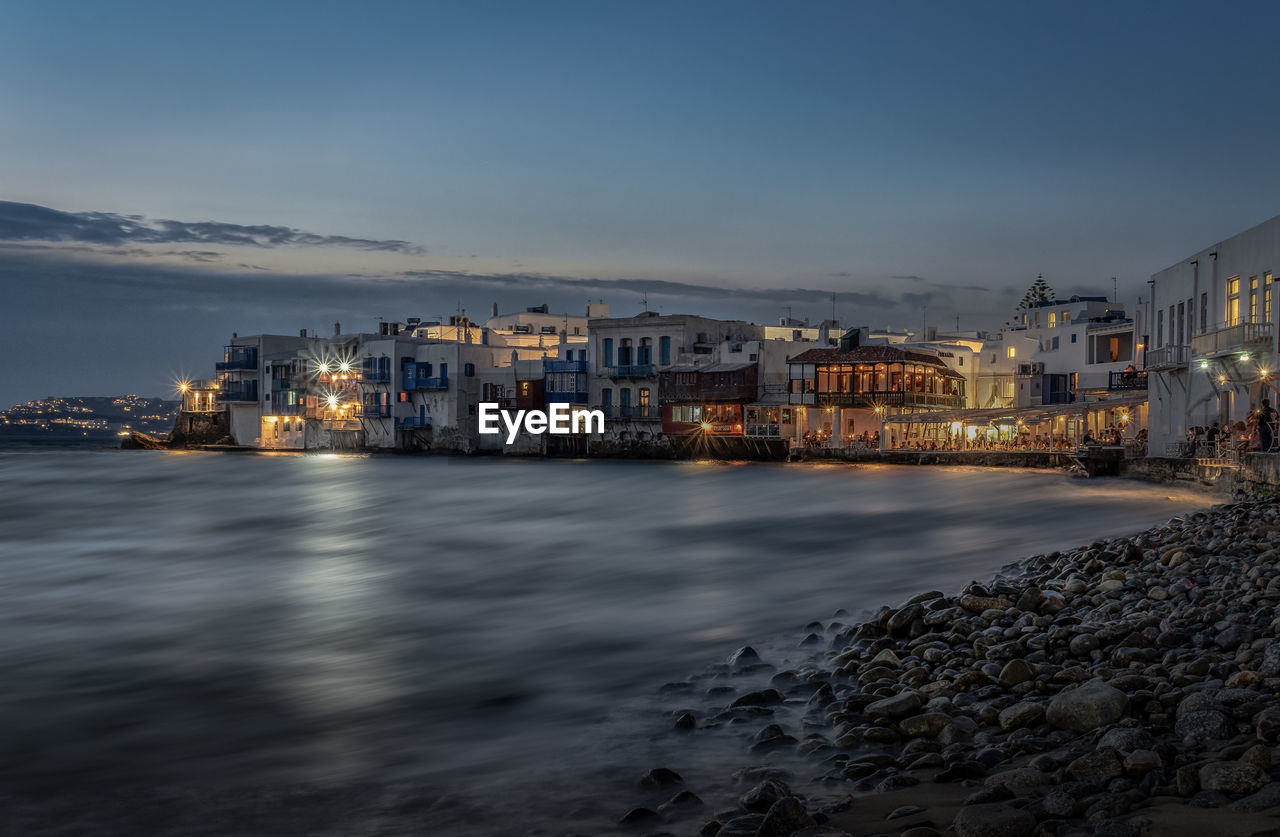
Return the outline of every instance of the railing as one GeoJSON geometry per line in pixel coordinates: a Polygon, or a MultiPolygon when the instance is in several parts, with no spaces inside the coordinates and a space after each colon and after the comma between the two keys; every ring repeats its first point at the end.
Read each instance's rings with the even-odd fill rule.
{"type": "Polygon", "coordinates": [[[217,393],[217,397],[220,402],[256,402],[258,397],[257,381],[249,381],[225,383],[217,393]]]}
{"type": "Polygon", "coordinates": [[[825,406],[865,407],[884,406],[928,406],[958,408],[964,407],[964,397],[960,395],[949,395],[934,393],[904,392],[895,391],[879,391],[860,393],[830,393],[816,392],[817,404],[825,406]]]}
{"type": "Polygon", "coordinates": [[[1173,368],[1185,366],[1189,363],[1190,355],[1190,347],[1186,345],[1170,345],[1146,351],[1146,366],[1150,369],[1156,369],[1173,368]]]}
{"type": "Polygon", "coordinates": [[[653,364],[634,364],[632,365],[622,365],[605,367],[607,377],[616,379],[627,378],[640,378],[651,377],[654,373],[654,368],[653,364]]]}
{"type": "Polygon", "coordinates": [[[546,390],[544,394],[544,400],[546,404],[557,403],[568,403],[576,405],[586,405],[589,400],[589,393],[586,391],[566,391],[546,390]]]}
{"type": "Polygon", "coordinates": [[[584,360],[567,361],[561,360],[544,360],[543,365],[544,373],[584,373],[588,371],[588,362],[584,360]]]}
{"type": "Polygon", "coordinates": [[[1191,352],[1193,357],[1209,357],[1242,350],[1259,343],[1270,343],[1272,331],[1271,322],[1259,321],[1251,321],[1223,327],[1192,337],[1191,352]]]}
{"type": "Polygon", "coordinates": [[[1075,394],[1068,390],[1051,390],[1042,392],[1041,404],[1046,405],[1067,404],[1075,402],[1075,394]]]}
{"type": "Polygon", "coordinates": [[[777,424],[747,424],[745,435],[751,437],[780,438],[781,434],[781,427],[777,424]]]}
{"type": "Polygon", "coordinates": [[[607,419],[655,420],[661,419],[661,408],[656,406],[617,406],[611,405],[600,408],[607,419]]]}
{"type": "Polygon", "coordinates": [[[1109,373],[1108,390],[1115,391],[1125,391],[1146,390],[1148,386],[1147,371],[1128,370],[1130,371],[1113,371],[1109,373]]]}
{"type": "Polygon", "coordinates": [[[391,404],[373,405],[365,405],[363,408],[363,414],[365,418],[386,418],[391,416],[391,404]]]}
{"type": "Polygon", "coordinates": [[[417,378],[410,376],[405,376],[403,383],[403,389],[407,391],[422,390],[447,390],[449,387],[448,378],[440,376],[425,378],[417,378]]]}
{"type": "Polygon", "coordinates": [[[396,427],[402,429],[414,429],[427,428],[431,427],[431,419],[426,417],[411,416],[409,417],[396,418],[396,427]]]}
{"type": "Polygon", "coordinates": [[[224,360],[216,362],[215,367],[217,371],[256,371],[258,367],[256,347],[230,346],[224,348],[224,360]]]}
{"type": "Polygon", "coordinates": [[[391,371],[387,368],[382,369],[370,367],[365,367],[362,371],[362,378],[364,383],[390,383],[391,379],[391,371]]]}

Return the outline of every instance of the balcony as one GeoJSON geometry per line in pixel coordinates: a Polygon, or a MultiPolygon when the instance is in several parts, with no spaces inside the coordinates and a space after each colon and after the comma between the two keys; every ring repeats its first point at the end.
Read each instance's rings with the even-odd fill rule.
{"type": "Polygon", "coordinates": [[[237,381],[224,383],[217,394],[218,400],[223,403],[234,402],[256,402],[258,398],[257,380],[237,381]]]}
{"type": "Polygon", "coordinates": [[[1193,337],[1191,344],[1191,355],[1193,359],[1217,357],[1233,353],[1270,347],[1272,340],[1272,323],[1263,321],[1240,323],[1215,329],[1193,337]]]}
{"type": "Polygon", "coordinates": [[[410,416],[396,419],[396,427],[400,429],[422,429],[431,427],[431,419],[427,417],[410,416]]]}
{"type": "Polygon", "coordinates": [[[364,383],[386,384],[391,382],[390,358],[367,358],[362,362],[361,377],[364,383]]]}
{"type": "Polygon", "coordinates": [[[1188,365],[1190,357],[1190,347],[1185,345],[1172,345],[1146,351],[1146,365],[1149,370],[1157,370],[1184,367],[1188,365]]]}
{"type": "Polygon", "coordinates": [[[571,361],[555,360],[543,360],[543,366],[544,374],[561,373],[584,373],[588,371],[588,362],[584,360],[571,361]]]}
{"type": "Polygon", "coordinates": [[[647,378],[654,376],[654,368],[653,364],[635,364],[629,365],[610,366],[605,367],[605,373],[608,378],[615,379],[647,378]]]}
{"type": "Polygon", "coordinates": [[[964,395],[949,395],[937,393],[886,391],[861,393],[816,393],[816,404],[823,406],[830,406],[872,408],[877,406],[959,408],[965,407],[964,395]]]}
{"type": "Polygon", "coordinates": [[[257,371],[258,365],[257,347],[251,346],[226,346],[224,350],[224,359],[216,363],[215,367],[217,371],[257,371]]]}
{"type": "Polygon", "coordinates": [[[1139,371],[1113,371],[1109,373],[1108,391],[1144,391],[1148,389],[1147,370],[1139,371]]]}
{"type": "Polygon", "coordinates": [[[406,375],[403,380],[403,389],[407,391],[444,390],[449,389],[449,379],[444,376],[417,378],[406,375]]]}
{"type": "Polygon", "coordinates": [[[363,417],[368,418],[387,418],[391,416],[391,404],[370,404],[363,406],[363,417]]]}

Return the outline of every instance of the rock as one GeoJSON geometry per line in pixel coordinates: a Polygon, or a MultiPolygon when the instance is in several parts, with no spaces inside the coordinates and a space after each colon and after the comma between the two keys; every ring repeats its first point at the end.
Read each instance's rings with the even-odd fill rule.
{"type": "Polygon", "coordinates": [[[1002,730],[1007,732],[1019,728],[1032,726],[1040,722],[1044,716],[1044,707],[1039,703],[1028,701],[1024,701],[1008,707],[1000,712],[998,718],[999,725],[1002,730]]]}
{"type": "Polygon", "coordinates": [[[765,818],[764,814],[757,813],[734,817],[723,824],[719,831],[715,833],[717,837],[756,837],[758,831],[765,818]]]}
{"type": "Polygon", "coordinates": [[[768,689],[766,690],[748,693],[734,700],[729,708],[750,707],[760,707],[774,705],[782,703],[784,699],[783,695],[776,689],[768,689]]]}
{"type": "Polygon", "coordinates": [[[1016,768],[989,775],[983,782],[987,787],[1004,786],[1017,796],[1029,795],[1039,789],[1054,784],[1054,780],[1052,776],[1030,768],[1016,768]]]}
{"type": "Polygon", "coordinates": [[[1280,640],[1273,640],[1268,644],[1264,650],[1261,663],[1257,672],[1265,677],[1271,677],[1280,676],[1280,640]]]}
{"type": "Polygon", "coordinates": [[[1156,742],[1152,735],[1143,728],[1134,728],[1116,727],[1105,733],[1097,742],[1097,748],[1110,748],[1123,752],[1130,752],[1141,749],[1150,749],[1154,747],[1156,742]]]}
{"type": "Polygon", "coordinates": [[[1269,772],[1272,764],[1272,752],[1271,748],[1263,744],[1256,744],[1240,755],[1239,760],[1243,763],[1252,764],[1265,772],[1269,772]]]}
{"type": "Polygon", "coordinates": [[[1013,607],[1013,602],[1004,598],[967,594],[960,597],[958,605],[971,613],[978,614],[988,610],[1008,610],[1013,607]]]}
{"type": "Polygon", "coordinates": [[[1251,794],[1259,790],[1268,783],[1268,775],[1254,765],[1237,762],[1210,762],[1199,769],[1200,786],[1205,790],[1216,791],[1227,794],[1251,794]]]}
{"type": "Polygon", "coordinates": [[[966,806],[960,809],[951,825],[958,837],[1030,837],[1036,825],[1036,818],[1027,811],[1002,803],[966,806]]]}
{"type": "Polygon", "coordinates": [[[1001,670],[996,681],[1002,686],[1006,688],[1035,679],[1038,673],[1038,667],[1022,658],[1009,660],[1001,670]]]}
{"type": "Polygon", "coordinates": [[[916,713],[924,703],[916,692],[905,691],[897,695],[879,700],[866,706],[865,713],[869,716],[888,716],[894,718],[902,718],[916,713]]]}
{"type": "Polygon", "coordinates": [[[1175,733],[1182,738],[1190,738],[1197,741],[1225,739],[1234,734],[1234,726],[1229,718],[1222,712],[1214,710],[1184,712],[1180,711],[1174,726],[1175,733]]]}
{"type": "Polygon", "coordinates": [[[749,646],[744,646],[736,651],[730,656],[728,661],[731,666],[738,667],[748,666],[760,664],[762,661],[757,652],[749,646]]]}
{"type": "Polygon", "coordinates": [[[697,722],[693,713],[687,711],[680,714],[676,719],[673,726],[675,730],[686,731],[691,730],[696,728],[697,722]]]}
{"type": "Polygon", "coordinates": [[[643,807],[638,807],[630,810],[619,820],[619,824],[626,826],[644,824],[650,823],[659,819],[659,815],[654,810],[643,807]]]}
{"type": "Polygon", "coordinates": [[[901,663],[897,655],[891,650],[887,648],[877,654],[870,662],[869,667],[875,665],[885,665],[895,667],[900,667],[901,663]]]}
{"type": "Polygon", "coordinates": [[[770,807],[756,833],[756,837],[788,837],[799,829],[815,824],[800,801],[793,796],[788,796],[780,799],[770,807]]]}
{"type": "Polygon", "coordinates": [[[676,787],[683,785],[683,779],[676,771],[663,767],[658,767],[647,772],[638,782],[639,787],[646,789],[676,787]]]}
{"type": "Polygon", "coordinates": [[[1124,758],[1123,765],[1124,774],[1130,778],[1139,779],[1151,771],[1163,766],[1162,760],[1158,753],[1151,750],[1139,749],[1133,751],[1124,758]]]}
{"type": "Polygon", "coordinates": [[[1262,741],[1274,744],[1280,742],[1280,706],[1269,706],[1258,713],[1254,718],[1256,737],[1262,741]]]}
{"type": "Polygon", "coordinates": [[[1068,645],[1068,649],[1072,655],[1079,657],[1087,657],[1091,652],[1100,648],[1100,643],[1097,637],[1092,634],[1085,633],[1075,636],[1068,645]]]}
{"type": "Polygon", "coordinates": [[[1254,793],[1239,800],[1230,806],[1232,810],[1249,813],[1257,813],[1280,805],[1280,782],[1270,782],[1254,793]]]}
{"type": "Polygon", "coordinates": [[[934,739],[951,721],[951,717],[941,713],[927,713],[904,718],[898,722],[899,728],[905,737],[909,739],[915,738],[934,739]]]}
{"type": "Polygon", "coordinates": [[[765,779],[742,795],[739,799],[740,806],[748,811],[764,814],[780,799],[792,796],[790,789],[786,784],[776,779],[765,779]]]}
{"type": "Polygon", "coordinates": [[[1066,769],[1067,775],[1078,781],[1089,782],[1104,785],[1112,779],[1117,778],[1122,775],[1123,770],[1121,762],[1115,750],[1107,749],[1100,749],[1077,758],[1068,765],[1066,769]]]}
{"type": "Polygon", "coordinates": [[[920,813],[926,810],[924,807],[917,805],[905,805],[895,809],[885,818],[888,820],[898,819],[920,813]]]}
{"type": "Polygon", "coordinates": [[[788,734],[777,724],[769,724],[757,733],[751,748],[755,750],[771,749],[777,747],[796,744],[797,740],[792,736],[788,734]]]}
{"type": "Polygon", "coordinates": [[[1046,720],[1053,726],[1078,732],[1088,732],[1106,724],[1113,723],[1125,715],[1129,706],[1128,696],[1099,680],[1092,680],[1074,688],[1062,691],[1053,698],[1046,713],[1046,720]]]}

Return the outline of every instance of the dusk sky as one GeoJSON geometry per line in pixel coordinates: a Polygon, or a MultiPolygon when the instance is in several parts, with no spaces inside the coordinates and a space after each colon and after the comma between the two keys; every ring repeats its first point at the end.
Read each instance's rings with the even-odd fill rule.
{"type": "Polygon", "coordinates": [[[1276,4],[1074,3],[647,2],[285,3],[0,2],[0,334],[12,362],[0,378],[2,405],[49,395],[166,394],[175,375],[209,375],[230,333],[374,329],[377,318],[442,317],[461,306],[483,316],[495,300],[505,312],[545,302],[570,314],[601,298],[620,316],[650,309],[774,321],[787,310],[818,320],[835,308],[845,324],[999,326],[1038,272],[1060,293],[1111,294],[1113,275],[1130,304],[1153,273],[1203,247],[1280,213],[1280,113],[1275,52],[1268,37],[1280,22],[1276,4]]]}

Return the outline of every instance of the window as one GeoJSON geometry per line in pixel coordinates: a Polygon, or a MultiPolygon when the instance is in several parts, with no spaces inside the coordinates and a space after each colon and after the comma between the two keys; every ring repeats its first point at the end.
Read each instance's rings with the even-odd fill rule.
{"type": "Polygon", "coordinates": [[[1051,349],[1056,351],[1059,347],[1059,337],[1055,335],[1052,339],[1052,344],[1051,349]]]}
{"type": "Polygon", "coordinates": [[[1070,311],[1063,311],[1061,321],[1064,326],[1070,323],[1070,311]]]}
{"type": "Polygon", "coordinates": [[[1240,323],[1240,277],[1236,276],[1226,279],[1226,294],[1227,298],[1226,313],[1226,325],[1231,327],[1240,323]]]}
{"type": "Polygon", "coordinates": [[[639,393],[639,407],[646,409],[650,406],[650,392],[649,388],[640,388],[639,393]]]}
{"type": "Polygon", "coordinates": [[[1180,339],[1176,341],[1174,340],[1176,332],[1175,330],[1176,316],[1176,305],[1170,305],[1168,309],[1168,321],[1170,342],[1175,345],[1180,345],[1181,343],[1180,339]]]}
{"type": "Polygon", "coordinates": [[[1271,272],[1265,272],[1263,279],[1263,310],[1262,315],[1265,322],[1271,322],[1272,318],[1271,298],[1272,294],[1273,278],[1271,272]]]}
{"type": "Polygon", "coordinates": [[[642,338],[637,351],[637,364],[642,365],[648,365],[652,363],[652,338],[642,338]]]}
{"type": "Polygon", "coordinates": [[[607,338],[602,341],[602,353],[603,355],[602,366],[613,366],[613,339],[607,338]]]}
{"type": "Polygon", "coordinates": [[[475,365],[472,363],[465,363],[464,366],[464,377],[475,377],[475,365]]]}
{"type": "Polygon", "coordinates": [[[1014,358],[1016,355],[1015,347],[1010,345],[1007,349],[1007,358],[1014,358]]]}
{"type": "Polygon", "coordinates": [[[632,342],[630,338],[620,338],[617,356],[617,366],[628,366],[632,365],[632,342]]]}
{"type": "Polygon", "coordinates": [[[601,394],[602,407],[609,408],[613,405],[613,392],[612,388],[603,388],[601,394]]]}
{"type": "Polygon", "coordinates": [[[1179,302],[1177,305],[1177,345],[1184,345],[1186,341],[1184,339],[1185,307],[1185,303],[1179,302]]]}
{"type": "Polygon", "coordinates": [[[1048,328],[1057,328],[1057,312],[1048,312],[1048,328]]]}
{"type": "Polygon", "coordinates": [[[1199,313],[1200,314],[1199,329],[1202,333],[1207,331],[1208,292],[1201,293],[1199,313]]]}
{"type": "Polygon", "coordinates": [[[958,363],[958,366],[963,366],[964,364],[964,357],[960,355],[957,359],[958,363]]]}
{"type": "Polygon", "coordinates": [[[1071,343],[1076,343],[1077,341],[1077,334],[1073,333],[1071,335],[1071,343]]]}
{"type": "Polygon", "coordinates": [[[520,397],[526,398],[530,396],[531,392],[531,382],[526,380],[518,382],[518,392],[520,397]]]}
{"type": "Polygon", "coordinates": [[[670,358],[671,352],[671,340],[670,336],[662,336],[659,340],[659,344],[660,364],[664,365],[668,365],[672,362],[670,358]]]}
{"type": "Polygon", "coordinates": [[[1258,276],[1251,276],[1249,282],[1248,309],[1248,322],[1258,322],[1258,276]]]}
{"type": "Polygon", "coordinates": [[[1164,346],[1164,311],[1160,309],[1157,313],[1156,346],[1164,346]]]}

